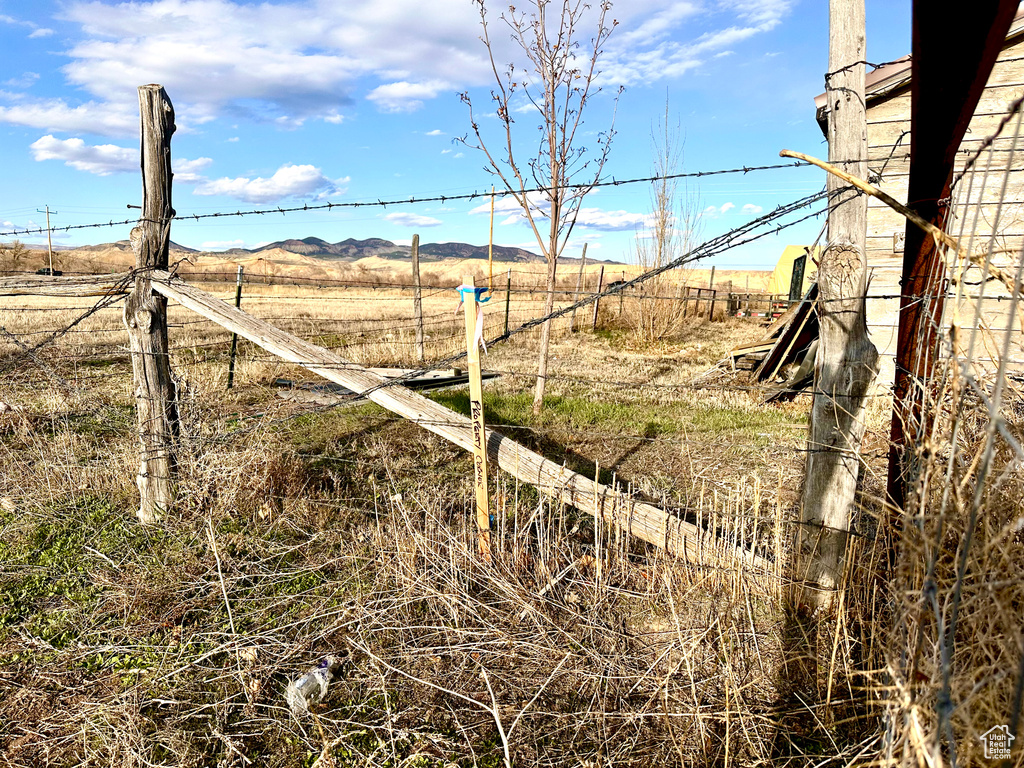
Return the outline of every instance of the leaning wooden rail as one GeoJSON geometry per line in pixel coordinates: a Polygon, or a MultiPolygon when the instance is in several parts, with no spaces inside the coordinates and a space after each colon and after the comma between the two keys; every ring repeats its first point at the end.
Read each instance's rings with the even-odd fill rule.
{"type": "MultiPolygon", "coordinates": [[[[615,490],[562,467],[493,430],[487,430],[488,455],[500,468],[525,482],[535,485],[555,498],[607,522],[617,525],[631,535],[662,548],[694,564],[734,567],[738,564],[769,573],[774,567],[769,561],[654,506],[621,497],[615,490]]],[[[467,450],[472,450],[472,428],[470,419],[401,386],[380,386],[387,383],[384,378],[325,349],[302,340],[240,310],[166,272],[154,271],[151,275],[152,287],[156,291],[289,362],[299,365],[354,392],[365,393],[370,400],[467,450]]]]}

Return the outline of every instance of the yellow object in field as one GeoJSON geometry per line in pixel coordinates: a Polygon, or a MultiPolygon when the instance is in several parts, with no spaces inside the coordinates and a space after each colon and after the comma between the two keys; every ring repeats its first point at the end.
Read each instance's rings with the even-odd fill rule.
{"type": "Polygon", "coordinates": [[[766,292],[770,294],[789,296],[793,287],[794,267],[799,271],[801,259],[803,263],[803,277],[796,294],[795,298],[801,298],[814,280],[817,270],[817,262],[820,256],[821,249],[817,247],[790,245],[785,248],[768,282],[766,292]]]}

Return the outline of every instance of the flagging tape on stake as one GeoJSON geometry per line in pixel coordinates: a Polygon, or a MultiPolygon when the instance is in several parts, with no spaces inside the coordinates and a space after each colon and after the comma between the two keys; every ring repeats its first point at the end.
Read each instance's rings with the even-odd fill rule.
{"type": "Polygon", "coordinates": [[[491,296],[483,296],[491,290],[486,287],[478,287],[462,284],[457,289],[460,295],[460,301],[459,308],[461,308],[466,301],[468,297],[477,305],[477,315],[475,327],[474,344],[487,353],[486,343],[483,338],[484,322],[482,305],[490,300],[491,296]]]}

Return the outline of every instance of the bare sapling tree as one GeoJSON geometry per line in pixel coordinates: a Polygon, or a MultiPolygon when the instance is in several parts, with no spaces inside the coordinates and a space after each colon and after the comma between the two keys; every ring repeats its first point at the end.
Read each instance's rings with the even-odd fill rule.
{"type": "MultiPolygon", "coordinates": [[[[636,252],[639,265],[645,272],[662,267],[690,249],[699,236],[700,216],[699,196],[690,192],[685,186],[680,190],[678,175],[683,169],[684,143],[679,122],[671,124],[669,104],[666,99],[665,112],[651,131],[654,180],[651,187],[651,213],[636,239],[636,252]]],[[[676,331],[681,324],[682,314],[674,299],[678,286],[671,286],[672,278],[669,273],[663,273],[641,285],[642,293],[636,306],[636,314],[630,318],[637,341],[644,344],[651,343],[676,331]]]]}
{"type": "MultiPolygon", "coordinates": [[[[557,264],[576,224],[582,200],[598,181],[607,159],[614,130],[614,105],[608,130],[597,135],[596,146],[588,147],[582,144],[584,118],[591,100],[599,93],[597,65],[605,43],[617,22],[606,20],[612,3],[603,1],[594,9],[582,0],[563,0],[558,15],[549,17],[550,0],[530,0],[528,13],[511,6],[499,18],[509,28],[514,45],[525,57],[526,64],[498,65],[495,45],[490,34],[485,0],[475,0],[480,14],[483,40],[497,85],[490,93],[501,132],[486,141],[468,92],[461,95],[469,109],[473,140],[466,136],[461,139],[465,145],[483,152],[487,160],[486,171],[496,176],[519,205],[547,263],[546,315],[553,310],[557,264]],[[520,151],[519,144],[534,125],[518,129],[513,115],[534,113],[540,116],[540,139],[534,151],[520,151]],[[594,20],[595,35],[588,41],[582,40],[580,26],[594,20]],[[542,188],[540,195],[527,193],[527,189],[542,188]]],[[[533,413],[539,416],[545,391],[551,320],[542,325],[533,413]]]]}

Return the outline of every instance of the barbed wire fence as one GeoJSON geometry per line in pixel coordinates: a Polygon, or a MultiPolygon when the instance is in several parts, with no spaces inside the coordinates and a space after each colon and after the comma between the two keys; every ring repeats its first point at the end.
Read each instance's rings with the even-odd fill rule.
{"type": "MultiPolygon", "coordinates": [[[[357,319],[337,318],[307,305],[300,314],[287,308],[320,292],[330,302],[345,302],[339,292],[377,287],[393,292],[409,287],[403,282],[354,281],[285,279],[284,284],[303,288],[302,293],[280,291],[281,286],[257,276],[245,294],[245,307],[255,315],[368,365],[413,363],[411,369],[382,383],[378,388],[400,385],[432,369],[450,368],[465,356],[463,332],[448,308],[431,310],[423,318],[423,327],[428,333],[433,358],[417,366],[412,358],[414,324],[400,295],[349,296],[349,301],[366,304],[365,316],[357,319]]],[[[123,368],[132,358],[123,341],[123,331],[114,315],[119,298],[111,295],[91,306],[71,301],[72,319],[53,332],[37,327],[33,316],[51,317],[57,306],[17,307],[20,327],[3,329],[15,347],[0,363],[10,383],[19,380],[29,389],[40,386],[39,374],[46,375],[47,366],[39,357],[45,350],[74,364],[70,383],[86,390],[111,384],[122,389],[127,382],[123,368]],[[65,358],[74,349],[72,361],[65,358]]],[[[710,257],[824,213],[811,207],[825,200],[825,193],[816,193],[779,208],[712,239],[661,268],[624,280],[601,292],[565,290],[561,304],[549,317],[537,315],[541,305],[535,285],[516,290],[516,312],[506,321],[497,313],[488,313],[488,346],[492,348],[530,331],[549,319],[560,319],[602,300],[618,298],[621,310],[624,300],[680,303],[680,295],[638,294],[635,289],[658,275],[710,257]]],[[[197,372],[211,360],[224,360],[229,335],[207,320],[171,314],[171,356],[177,370],[197,372]]],[[[174,448],[183,452],[243,443],[248,436],[326,410],[318,406],[299,407],[269,421],[263,416],[247,417],[248,425],[238,427],[235,417],[226,417],[236,428],[219,429],[213,438],[187,430],[174,448]]],[[[273,371],[288,368],[273,357],[246,347],[243,356],[246,364],[273,371]]],[[[606,388],[624,393],[653,382],[622,380],[606,388]]],[[[452,294],[436,290],[427,292],[427,304],[452,304],[452,294]]],[[[520,381],[532,378],[532,372],[515,367],[503,370],[506,377],[520,381]]],[[[696,295],[713,315],[714,296],[709,287],[707,296],[696,295]]],[[[650,434],[625,435],[614,442],[636,440],[651,442],[650,434]]],[[[336,399],[335,406],[370,394],[366,392],[336,399]]],[[[116,413],[109,427],[124,429],[124,420],[116,413]]],[[[564,383],[582,384],[580,377],[555,376],[564,383]]],[[[504,423],[510,431],[522,431],[522,426],[504,423]]],[[[594,436],[609,440],[606,432],[594,430],[594,436]]],[[[774,297],[762,297],[768,311],[774,297]]],[[[525,277],[533,277],[529,270],[515,270],[525,277]]],[[[551,437],[536,431],[534,439],[551,437]]],[[[216,274],[204,278],[227,278],[216,274]]],[[[131,273],[122,284],[131,282],[131,273]]]]}
{"type": "MultiPolygon", "coordinates": [[[[986,278],[970,279],[964,269],[955,285],[964,314],[949,340],[935,392],[928,394],[935,415],[928,425],[934,450],[920,466],[920,493],[913,516],[929,522],[909,528],[898,569],[909,596],[894,611],[907,630],[867,643],[895,664],[897,690],[933,718],[934,733],[954,744],[977,737],[989,721],[1019,723],[1023,670],[1013,668],[1019,638],[1008,606],[1020,605],[1020,579],[991,580],[992,573],[1012,573],[1020,561],[1017,480],[1022,465],[1019,382],[1011,365],[1018,295],[990,297],[986,278]],[[991,327],[980,306],[993,299],[1008,305],[1006,327],[991,327]],[[978,669],[995,694],[981,706],[975,692],[978,669]],[[958,536],[963,545],[951,551],[946,541],[958,536]],[[954,714],[953,701],[966,704],[954,714]]],[[[565,462],[580,465],[588,461],[570,450],[576,444],[601,445],[626,475],[619,483],[626,498],[648,499],[781,563],[784,548],[780,531],[793,523],[786,510],[786,485],[798,481],[803,455],[818,448],[805,443],[798,407],[783,411],[759,433],[753,428],[724,436],[639,424],[609,429],[599,422],[533,424],[498,413],[488,426],[560,451],[565,462]],[[695,457],[745,469],[752,478],[769,466],[780,468],[777,487],[744,486],[745,479],[700,472],[682,488],[665,479],[695,457]],[[629,473],[624,460],[639,446],[655,446],[665,474],[629,473]],[[790,440],[777,437],[787,420],[796,422],[790,440]]],[[[94,303],[52,297],[0,310],[0,369],[7,430],[41,430],[45,421],[63,419],[111,435],[133,435],[125,410],[131,358],[119,315],[122,296],[110,295],[94,303]],[[39,392],[51,386],[63,399],[39,409],[39,392]]],[[[429,370],[454,367],[465,356],[463,330],[453,310],[457,297],[446,286],[427,289],[423,324],[431,353],[422,364],[415,358],[408,283],[382,275],[380,280],[247,275],[243,309],[281,328],[362,364],[408,368],[378,388],[403,385],[429,370]]],[[[275,432],[321,422],[367,394],[326,393],[332,402],[279,401],[262,395],[220,402],[230,334],[212,322],[171,307],[171,358],[181,378],[187,425],[175,446],[198,477],[211,456],[250,451],[253,443],[275,432]]],[[[706,242],[662,268],[602,290],[575,291],[568,275],[555,312],[543,317],[539,290],[529,269],[510,270],[520,284],[507,291],[514,308],[506,330],[501,311],[486,312],[486,336],[496,362],[484,368],[514,384],[535,376],[514,354],[497,355],[507,342],[529,343],[531,330],[604,300],[606,323],[614,322],[616,302],[651,301],[679,307],[680,295],[644,295],[637,290],[659,274],[683,268],[828,212],[828,196],[816,192],[706,242]]],[[[571,394],[604,395],[616,403],[676,396],[739,398],[763,392],[762,386],[729,379],[696,385],[639,367],[631,376],[588,375],[569,364],[547,375],[571,394]]],[[[242,347],[243,379],[250,387],[301,373],[248,343],[242,347]]],[[[283,449],[300,460],[366,466],[366,461],[326,441],[309,441],[328,450],[283,449]]],[[[885,543],[882,522],[866,514],[852,533],[860,552],[874,552],[885,543]]],[[[352,417],[367,430],[400,429],[405,420],[368,409],[352,417]]],[[[331,204],[183,216],[175,219],[282,214],[341,206],[331,204]]],[[[873,489],[889,445],[879,440],[861,453],[873,489]]],[[[965,208],[961,220],[972,222],[960,235],[976,245],[985,239],[980,210],[965,208]]],[[[914,739],[893,717],[889,736],[892,752],[914,739]]],[[[421,458],[409,460],[419,472],[464,474],[459,466],[438,467],[421,458]]],[[[966,180],[989,185],[988,168],[972,159],[966,180]]],[[[238,492],[283,496],[280,487],[255,483],[238,492]]],[[[354,503],[314,494],[309,503],[337,509],[354,503]]],[[[75,477],[123,470],[85,463],[75,477]]],[[[800,165],[788,163],[690,175],[749,172],[800,165]]],[[[205,272],[202,280],[229,284],[235,274],[205,272]]],[[[344,204],[385,206],[428,201],[412,199],[344,204]]],[[[358,502],[372,506],[384,503],[375,489],[358,502]]],[[[72,226],[66,229],[135,224],[131,221],[72,226]]],[[[488,192],[436,199],[489,199],[488,192]]],[[[934,318],[935,326],[949,334],[949,319],[934,318]]],[[[891,395],[882,389],[871,396],[883,405],[891,395]]],[[[1007,151],[987,140],[984,152],[1007,151]]],[[[784,577],[778,570],[772,589],[781,589],[784,577]]],[[[539,482],[539,490],[553,494],[558,488],[539,482]]],[[[500,307],[501,285],[495,285],[495,305],[500,307]]],[[[0,235],[32,234],[32,230],[13,230],[0,235]]],[[[193,278],[180,263],[178,275],[193,278]]],[[[868,302],[895,298],[869,295],[868,302]]],[[[994,238],[985,244],[992,258],[994,238]]],[[[813,386],[796,396],[811,397],[813,386]]],[[[762,297],[769,312],[773,297],[762,297]]],[[[880,690],[894,681],[878,680],[880,690]]]]}

